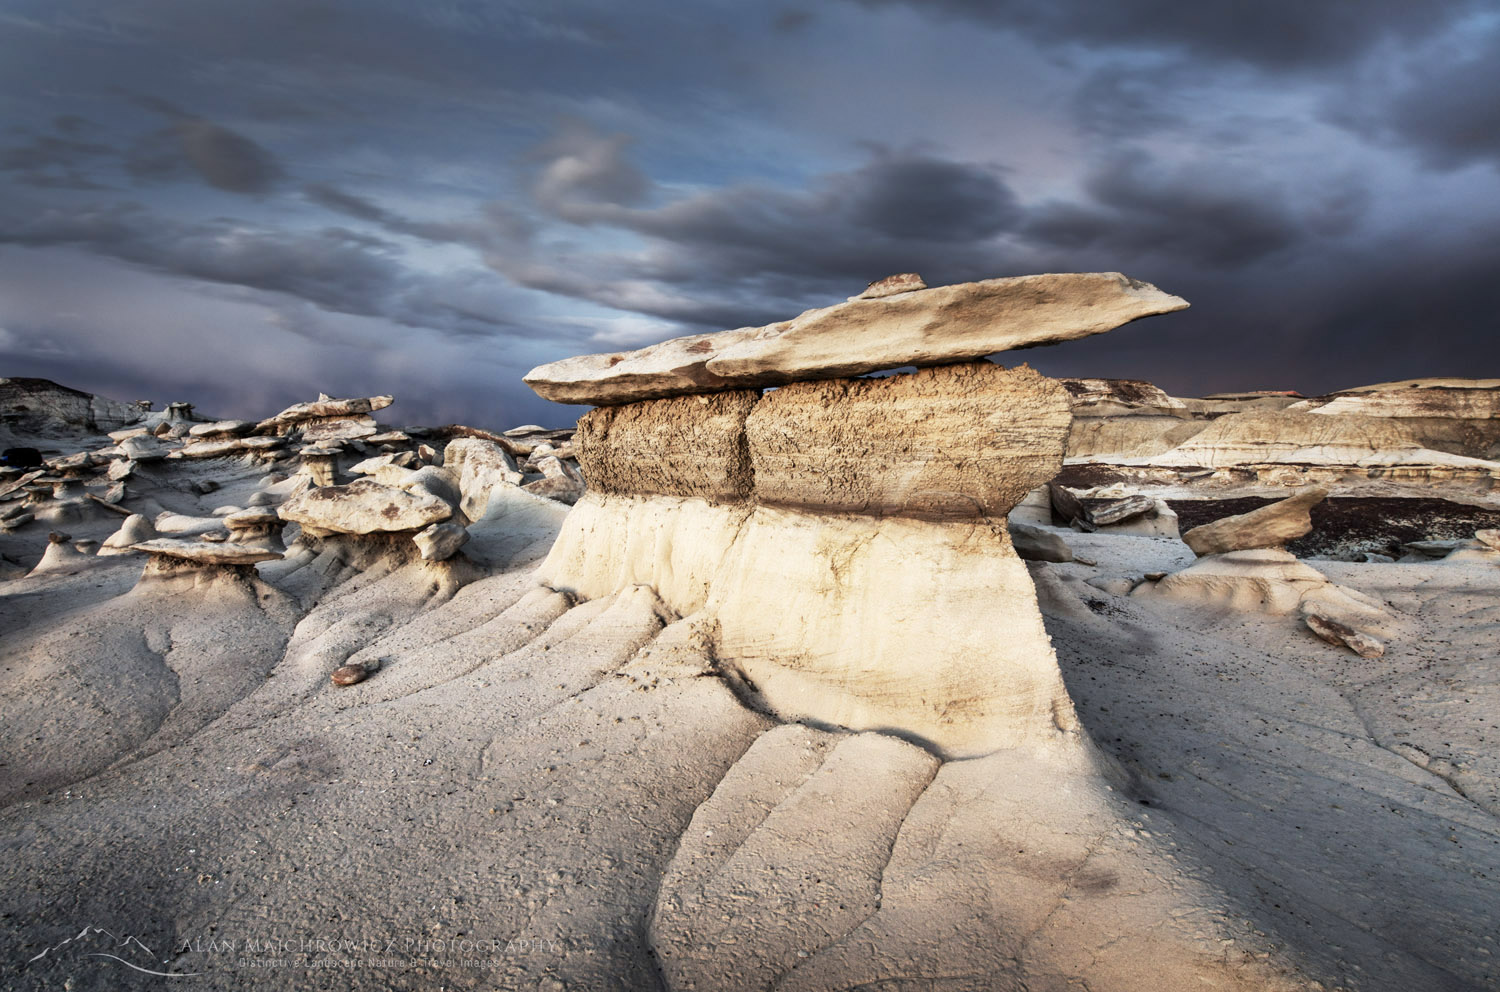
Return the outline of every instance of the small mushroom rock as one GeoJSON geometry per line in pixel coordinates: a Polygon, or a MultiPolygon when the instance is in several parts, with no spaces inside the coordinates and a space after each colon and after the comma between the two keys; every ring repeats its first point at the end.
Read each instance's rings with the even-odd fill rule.
{"type": "Polygon", "coordinates": [[[79,551],[71,543],[72,539],[69,534],[58,532],[51,532],[48,536],[48,544],[40,561],[29,574],[34,575],[55,571],[60,571],[86,562],[90,556],[79,551]]]}
{"type": "Polygon", "coordinates": [[[118,531],[105,540],[97,553],[103,556],[118,555],[133,553],[133,546],[154,539],[159,536],[157,531],[150,519],[141,514],[133,514],[125,519],[118,531]]]}
{"type": "Polygon", "coordinates": [[[284,550],[281,533],[285,523],[273,508],[258,507],[230,513],[221,519],[229,532],[229,540],[240,545],[266,548],[277,551],[284,550]]]}

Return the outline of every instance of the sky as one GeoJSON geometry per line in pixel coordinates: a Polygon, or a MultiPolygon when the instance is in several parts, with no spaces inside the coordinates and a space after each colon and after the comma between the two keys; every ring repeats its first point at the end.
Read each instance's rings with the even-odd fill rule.
{"type": "Polygon", "coordinates": [[[520,381],[532,366],[571,355],[636,347],[682,334],[769,323],[847,298],[882,276],[915,270],[931,285],[1035,272],[1117,270],[1189,299],[1193,308],[1020,357],[1049,374],[1150,379],[1176,395],[1291,388],[1311,395],[1360,384],[1431,375],[1500,377],[1500,4],[1470,0],[821,0],[816,4],[713,0],[0,0],[0,375],[36,375],[119,399],[187,400],[209,415],[257,418],[314,395],[396,395],[389,423],[568,424],[584,411],[539,400],[520,381]]]}

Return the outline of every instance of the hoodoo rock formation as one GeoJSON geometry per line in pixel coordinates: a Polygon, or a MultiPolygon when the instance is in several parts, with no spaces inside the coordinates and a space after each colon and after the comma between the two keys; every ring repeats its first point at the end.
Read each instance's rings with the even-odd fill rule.
{"type": "Polygon", "coordinates": [[[1039,613],[1031,580],[1006,531],[1006,513],[1061,468],[1071,417],[1067,390],[1025,366],[1008,369],[983,359],[989,352],[1094,334],[1134,318],[1186,306],[1152,287],[1112,274],[1030,277],[909,291],[810,312],[788,323],[672,342],[628,356],[591,356],[542,367],[526,378],[543,397],[605,404],[581,419],[575,442],[590,492],[574,509],[540,574],[546,586],[583,599],[599,599],[642,584],[700,632],[722,672],[755,700],[783,717],[899,734],[955,758],[1073,733],[1076,719],[1039,613]],[[866,370],[923,365],[911,374],[848,379],[866,370]],[[770,393],[742,386],[783,385],[770,393]]]}
{"type": "Polygon", "coordinates": [[[374,420],[387,398],[322,399],[255,422],[198,418],[187,404],[133,406],[118,430],[89,396],[34,383],[1,408],[0,556],[0,927],[17,974],[4,988],[159,989],[165,976],[227,991],[279,987],[400,988],[910,990],[974,988],[1288,992],[1495,988],[1491,935],[1500,929],[1500,758],[1493,746],[1500,531],[1494,380],[1422,380],[1308,399],[1285,391],[1174,399],[1145,381],[1059,379],[986,359],[989,347],[1100,328],[1155,292],[1120,277],[1045,276],[931,290],[909,273],[761,338],[736,331],[582,361],[599,404],[575,429],[400,426],[374,420]],[[747,341],[782,357],[739,381],[709,366],[747,341]],[[918,371],[865,379],[830,367],[911,361],[918,371]],[[631,400],[647,371],[673,389],[631,400]]]}

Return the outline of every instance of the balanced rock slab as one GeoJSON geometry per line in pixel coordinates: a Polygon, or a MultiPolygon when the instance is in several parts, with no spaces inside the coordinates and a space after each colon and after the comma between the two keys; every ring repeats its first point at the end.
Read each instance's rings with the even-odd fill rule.
{"type": "Polygon", "coordinates": [[[232,456],[247,452],[263,452],[278,448],[285,444],[284,438],[263,436],[204,441],[187,444],[167,457],[176,458],[208,458],[232,456]]]}
{"type": "Polygon", "coordinates": [[[290,427],[306,421],[328,418],[340,418],[369,413],[388,407],[394,402],[393,396],[387,395],[361,398],[333,399],[324,394],[318,400],[296,404],[257,425],[256,430],[260,432],[275,430],[282,434],[290,427]]]}
{"type": "Polygon", "coordinates": [[[757,503],[812,511],[941,519],[1002,517],[1034,488],[1057,475],[1071,418],[1067,393],[1060,384],[1024,366],[1008,370],[987,361],[920,369],[912,374],[875,378],[796,383],[765,395],[748,415],[746,429],[757,503]]]}
{"type": "Polygon", "coordinates": [[[380,429],[375,420],[367,415],[354,415],[356,416],[321,418],[304,421],[298,425],[305,443],[319,443],[328,441],[366,439],[375,435],[380,429]]]}
{"type": "Polygon", "coordinates": [[[306,491],[282,503],[277,510],[282,519],[327,531],[351,534],[415,531],[453,516],[454,508],[449,502],[423,492],[414,492],[383,485],[367,479],[362,479],[345,486],[327,486],[306,491]]]}
{"type": "Polygon", "coordinates": [[[580,420],[575,438],[580,466],[591,488],[602,493],[691,496],[718,502],[738,502],[749,498],[754,485],[744,423],[760,398],[759,390],[742,390],[668,398],[594,409],[580,420]]]}
{"type": "Polygon", "coordinates": [[[248,565],[264,561],[281,559],[285,556],[278,551],[265,548],[228,542],[193,541],[169,538],[159,538],[132,545],[131,550],[149,553],[154,556],[200,565],[248,565]]]}
{"type": "Polygon", "coordinates": [[[245,434],[255,426],[253,422],[238,420],[223,420],[219,421],[196,424],[189,429],[188,436],[192,438],[204,438],[222,436],[239,436],[245,434]]]}
{"type": "Polygon", "coordinates": [[[636,351],[575,357],[534,368],[524,379],[540,396],[558,402],[604,406],[682,394],[777,385],[811,379],[844,378],[908,365],[929,366],[971,360],[1002,351],[1051,344],[1106,332],[1135,319],[1187,308],[1187,301],[1117,273],[1067,273],[995,279],[851,300],[770,325],[674,339],[636,351]]]}
{"type": "Polygon", "coordinates": [[[1199,556],[1238,550],[1282,547],[1286,542],[1307,535],[1313,528],[1309,510],[1328,496],[1327,490],[1317,487],[1306,487],[1290,497],[1246,513],[1230,516],[1191,529],[1183,535],[1183,540],[1199,556]]]}

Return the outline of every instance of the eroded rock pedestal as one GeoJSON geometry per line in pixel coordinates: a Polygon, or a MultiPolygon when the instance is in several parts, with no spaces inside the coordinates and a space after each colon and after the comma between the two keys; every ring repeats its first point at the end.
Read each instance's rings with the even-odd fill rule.
{"type": "MultiPolygon", "coordinates": [[[[719,391],[630,401],[637,391],[614,392],[606,376],[591,381],[594,401],[608,403],[581,419],[575,441],[590,493],[576,505],[540,574],[544,584],[584,599],[602,598],[636,585],[649,586],[665,605],[700,628],[720,671],[755,701],[785,718],[902,735],[948,757],[970,756],[1071,733],[1077,722],[1038,610],[1033,584],[1006,531],[1006,512],[1060,469],[1072,416],[1066,389],[1025,366],[1007,369],[965,350],[963,334],[941,347],[928,340],[926,351],[952,362],[890,377],[829,379],[823,362],[807,378],[768,392],[706,384],[719,391]]],[[[965,327],[980,319],[981,293],[970,297],[965,327]]],[[[932,340],[944,334],[941,311],[924,324],[932,340]]],[[[902,363],[903,355],[881,354],[874,366],[902,363]]],[[[849,335],[830,326],[838,348],[849,348],[849,335]]],[[[963,287],[945,287],[942,300],[963,296],[963,287]]],[[[790,355],[785,368],[799,371],[805,364],[790,355]]],[[[919,290],[903,306],[920,311],[919,290]]]]}

